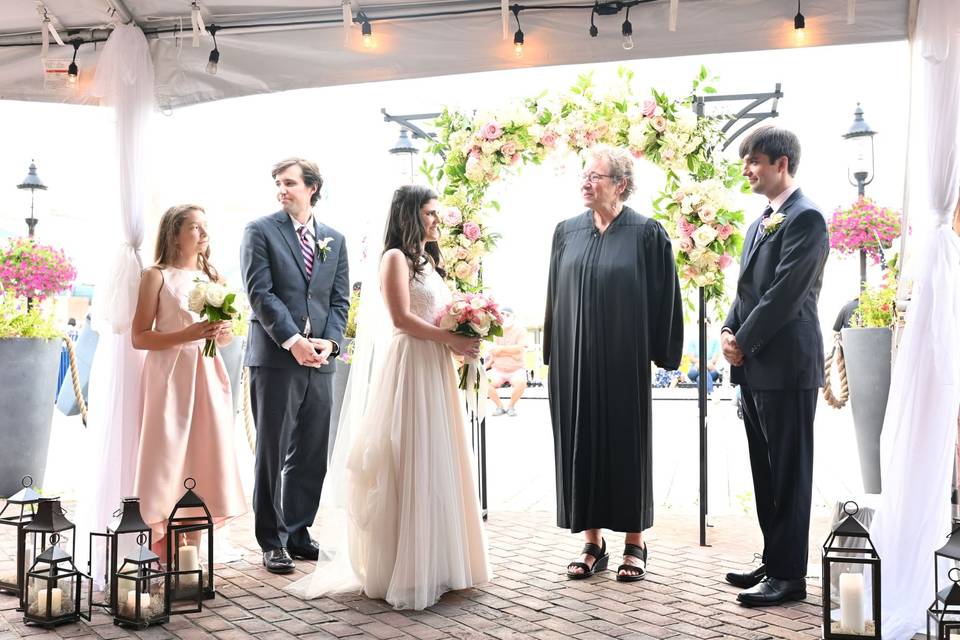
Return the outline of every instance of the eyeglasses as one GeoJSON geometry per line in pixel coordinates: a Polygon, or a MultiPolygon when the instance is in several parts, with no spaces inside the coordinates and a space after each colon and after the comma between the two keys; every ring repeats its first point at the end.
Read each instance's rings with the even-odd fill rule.
{"type": "Polygon", "coordinates": [[[602,178],[618,179],[622,176],[613,175],[609,174],[601,174],[594,172],[590,172],[592,173],[582,174],[580,179],[584,182],[590,181],[589,182],[595,185],[599,183],[602,178]]]}

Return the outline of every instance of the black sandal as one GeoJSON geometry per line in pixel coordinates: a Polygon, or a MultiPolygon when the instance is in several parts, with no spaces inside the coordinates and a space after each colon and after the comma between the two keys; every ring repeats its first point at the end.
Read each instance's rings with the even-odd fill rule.
{"type": "Polygon", "coordinates": [[[591,556],[596,559],[591,566],[579,561],[572,562],[567,565],[567,577],[574,580],[587,578],[607,569],[609,558],[606,549],[605,540],[601,538],[602,546],[598,546],[593,543],[588,542],[583,546],[582,554],[591,556]],[[574,568],[579,568],[584,571],[581,573],[577,573],[570,570],[574,568]]]}
{"type": "Polygon", "coordinates": [[[636,582],[644,579],[646,575],[647,555],[647,547],[646,543],[642,548],[636,545],[627,543],[625,545],[623,555],[635,557],[643,562],[643,566],[625,563],[620,565],[617,570],[616,580],[619,582],[636,582]],[[622,574],[621,571],[639,572],[635,574],[634,573],[622,574]]]}

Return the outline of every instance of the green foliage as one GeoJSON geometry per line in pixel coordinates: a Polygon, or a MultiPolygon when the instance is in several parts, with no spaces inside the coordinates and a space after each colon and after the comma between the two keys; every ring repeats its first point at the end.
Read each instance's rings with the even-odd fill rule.
{"type": "Polygon", "coordinates": [[[62,332],[56,328],[51,311],[35,303],[28,306],[23,302],[0,292],[0,339],[11,338],[34,338],[55,339],[62,336],[62,332]]]}
{"type": "Polygon", "coordinates": [[[346,327],[344,333],[344,338],[355,338],[357,329],[357,316],[359,309],[361,291],[355,289],[351,294],[346,327]]]}
{"type": "Polygon", "coordinates": [[[860,294],[858,307],[851,318],[851,326],[862,328],[893,328],[896,321],[896,308],[897,274],[896,269],[889,268],[882,284],[876,287],[865,287],[860,294]]]}

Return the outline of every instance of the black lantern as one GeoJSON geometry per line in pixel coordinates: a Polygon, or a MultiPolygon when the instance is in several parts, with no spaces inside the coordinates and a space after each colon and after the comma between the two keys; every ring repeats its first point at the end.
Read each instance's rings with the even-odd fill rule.
{"type": "Polygon", "coordinates": [[[215,597],[213,564],[214,551],[213,520],[209,511],[204,502],[193,490],[196,486],[196,481],[192,478],[188,478],[183,482],[187,491],[174,507],[168,519],[166,532],[168,567],[171,571],[173,581],[171,599],[177,601],[185,598],[189,600],[196,585],[192,571],[203,568],[202,581],[203,600],[215,597]],[[206,545],[202,539],[206,534],[206,545]]]}
{"type": "Polygon", "coordinates": [[[927,621],[927,639],[948,640],[960,636],[960,569],[953,567],[948,571],[948,578],[952,583],[942,591],[938,590],[935,600],[928,610],[927,621]],[[931,634],[932,626],[936,628],[935,636],[931,634]]]}
{"type": "Polygon", "coordinates": [[[23,489],[6,500],[6,504],[0,512],[0,526],[10,526],[16,529],[15,539],[17,546],[15,557],[16,567],[4,566],[0,571],[0,589],[20,596],[23,587],[25,574],[35,560],[37,550],[31,547],[27,548],[25,544],[25,536],[20,535],[23,527],[31,522],[36,513],[37,506],[41,498],[37,492],[32,489],[33,479],[29,475],[23,477],[22,482],[23,489]]]}
{"type": "Polygon", "coordinates": [[[65,623],[77,622],[81,618],[90,621],[92,605],[91,601],[92,583],[90,577],[77,570],[71,555],[59,546],[60,536],[55,533],[49,537],[50,546],[39,554],[27,574],[21,599],[24,622],[50,627],[65,623]],[[84,614],[82,602],[87,606],[84,614]]]}
{"type": "Polygon", "coordinates": [[[859,510],[855,502],[847,501],[843,509],[846,515],[831,532],[823,546],[822,561],[823,565],[822,584],[822,635],[823,639],[852,640],[870,638],[881,640],[881,566],[880,559],[866,529],[854,517],[859,510]],[[830,577],[838,573],[838,587],[835,592],[830,577]]]}
{"type": "MultiPolygon", "coordinates": [[[[69,532],[69,539],[71,543],[70,554],[71,558],[75,556],[75,525],[67,519],[58,497],[54,498],[41,498],[37,505],[37,512],[29,523],[21,527],[18,536],[18,545],[26,549],[26,553],[36,555],[51,546],[51,537],[57,534],[57,540],[61,539],[64,532],[69,532]]],[[[22,589],[20,596],[20,610],[26,610],[26,589],[22,589]]]]}
{"type": "Polygon", "coordinates": [[[114,513],[114,520],[108,525],[106,533],[91,533],[89,547],[89,572],[93,575],[94,544],[96,539],[104,538],[104,551],[102,557],[101,579],[104,586],[101,600],[93,604],[103,607],[112,613],[117,613],[118,601],[117,575],[119,558],[122,548],[131,548],[142,533],[146,535],[147,546],[152,545],[152,533],[150,527],[144,521],[140,512],[140,503],[138,497],[124,497],[122,503],[122,507],[114,513]]]}
{"type": "Polygon", "coordinates": [[[141,629],[154,625],[168,622],[171,613],[196,613],[202,611],[202,596],[200,587],[202,570],[198,569],[193,571],[176,574],[166,572],[161,569],[159,557],[147,547],[143,546],[149,539],[146,534],[140,534],[137,539],[138,547],[124,558],[123,563],[116,574],[117,609],[114,613],[115,624],[135,627],[141,629]],[[193,606],[189,608],[182,603],[187,600],[188,590],[184,590],[180,597],[181,606],[175,611],[171,611],[170,582],[172,577],[179,578],[181,582],[188,581],[194,585],[191,599],[193,606]]]}

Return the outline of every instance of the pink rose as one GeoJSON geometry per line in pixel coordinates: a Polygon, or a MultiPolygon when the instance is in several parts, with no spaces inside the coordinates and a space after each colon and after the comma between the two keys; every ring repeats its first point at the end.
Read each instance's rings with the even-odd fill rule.
{"type": "Polygon", "coordinates": [[[644,150],[639,148],[630,148],[630,152],[632,156],[636,159],[642,159],[645,155],[644,150]]]}
{"type": "Polygon", "coordinates": [[[656,101],[652,99],[647,99],[642,103],[641,110],[644,116],[650,118],[654,116],[657,105],[656,101]]]}
{"type": "Polygon", "coordinates": [[[481,128],[481,135],[487,140],[495,140],[502,135],[502,129],[499,124],[494,121],[490,121],[481,128]]]}
{"type": "Polygon", "coordinates": [[[509,164],[512,166],[518,164],[521,158],[520,153],[515,153],[517,154],[513,154],[510,158],[509,164]]]}
{"type": "Polygon", "coordinates": [[[733,226],[730,224],[723,224],[718,228],[718,232],[717,237],[723,242],[733,234],[734,230],[733,226]]]}
{"type": "Polygon", "coordinates": [[[678,228],[682,237],[689,238],[693,234],[697,227],[683,218],[681,218],[678,224],[678,228]]]}
{"type": "Polygon", "coordinates": [[[449,226],[454,226],[460,224],[462,221],[462,214],[458,208],[454,207],[448,207],[442,211],[441,217],[444,223],[449,226]]]}
{"type": "Polygon", "coordinates": [[[655,130],[659,132],[663,132],[666,128],[667,123],[666,119],[662,116],[655,116],[650,119],[651,124],[655,130]]]}
{"type": "Polygon", "coordinates": [[[721,270],[726,269],[733,261],[732,257],[728,254],[724,254],[719,257],[718,261],[718,265],[721,270]]]}
{"type": "Polygon", "coordinates": [[[468,222],[463,225],[463,235],[473,242],[479,239],[481,235],[481,231],[480,226],[473,222],[468,222]]]}
{"type": "Polygon", "coordinates": [[[506,157],[511,157],[517,153],[516,146],[515,142],[505,142],[500,149],[501,153],[506,157]]]}
{"type": "Polygon", "coordinates": [[[541,136],[540,143],[546,147],[552,149],[556,146],[557,135],[553,130],[548,130],[541,136]]]}
{"type": "Polygon", "coordinates": [[[709,223],[715,220],[717,213],[715,208],[708,205],[702,207],[698,213],[700,220],[705,223],[709,223]]]}
{"type": "Polygon", "coordinates": [[[694,244],[689,235],[681,238],[679,242],[679,249],[685,253],[691,252],[694,247],[694,244]]]}

